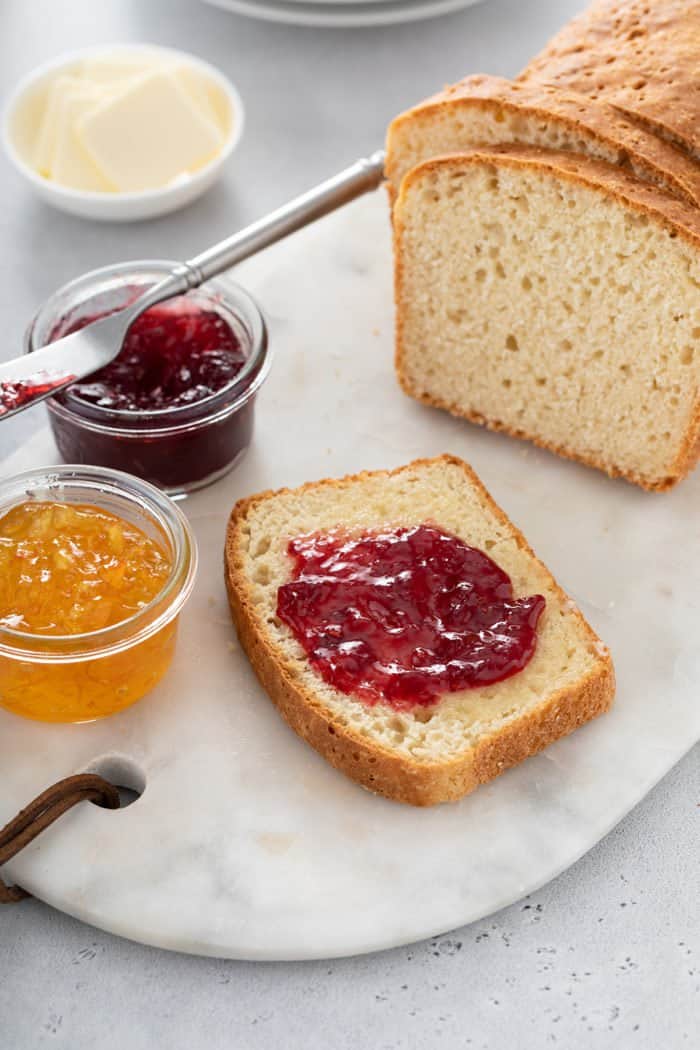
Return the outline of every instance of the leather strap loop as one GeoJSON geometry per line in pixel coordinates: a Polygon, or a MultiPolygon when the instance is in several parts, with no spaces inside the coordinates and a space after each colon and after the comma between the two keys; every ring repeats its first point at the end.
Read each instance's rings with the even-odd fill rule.
{"type": "MultiPolygon", "coordinates": [[[[84,773],[65,778],[47,789],[38,796],[0,831],[0,868],[34,840],[38,835],[79,802],[89,801],[107,809],[118,809],[120,805],[118,789],[97,774],[84,773]]],[[[14,903],[31,895],[19,886],[7,886],[0,877],[0,903],[14,903]]]]}

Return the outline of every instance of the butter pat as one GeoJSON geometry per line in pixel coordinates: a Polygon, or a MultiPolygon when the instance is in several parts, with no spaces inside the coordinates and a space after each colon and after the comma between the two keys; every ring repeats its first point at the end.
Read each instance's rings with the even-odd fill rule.
{"type": "Polygon", "coordinates": [[[202,66],[179,53],[143,47],[99,51],[92,57],[75,62],[49,80],[27,109],[27,123],[23,132],[24,150],[33,169],[45,179],[74,190],[101,194],[136,193],[188,183],[188,174],[194,174],[220,155],[231,133],[235,113],[225,89],[202,66]]]}
{"type": "Polygon", "coordinates": [[[84,60],[81,67],[81,74],[84,79],[93,83],[122,82],[156,70],[172,64],[172,59],[162,57],[157,53],[146,51],[136,50],[133,51],[106,53],[98,57],[84,60]]]}
{"type": "Polygon", "coordinates": [[[85,114],[77,124],[77,138],[92,163],[118,192],[139,191],[161,187],[185,172],[192,172],[205,165],[221,149],[223,142],[222,132],[201,107],[192,100],[173,72],[164,70],[129,79],[119,92],[99,103],[85,114]]]}
{"type": "Polygon", "coordinates": [[[104,100],[105,92],[95,85],[79,81],[63,90],[55,109],[55,142],[49,168],[50,177],[57,183],[79,190],[105,192],[113,188],[88,156],[78,139],[75,130],[80,120],[104,100]]]}
{"type": "Polygon", "coordinates": [[[47,177],[51,177],[51,171],[56,145],[56,127],[58,110],[66,93],[83,83],[79,78],[67,75],[58,77],[50,86],[42,120],[40,124],[34,148],[34,166],[39,173],[47,177]]]}
{"type": "Polygon", "coordinates": [[[216,93],[212,91],[205,77],[195,68],[184,65],[177,65],[172,71],[191,100],[204,116],[223,132],[225,125],[225,116],[217,112],[216,93]]]}

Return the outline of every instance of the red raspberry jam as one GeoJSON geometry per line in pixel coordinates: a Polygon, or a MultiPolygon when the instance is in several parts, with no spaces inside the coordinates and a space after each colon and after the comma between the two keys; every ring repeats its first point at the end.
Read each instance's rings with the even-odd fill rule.
{"type": "MultiPolygon", "coordinates": [[[[252,440],[257,393],[268,372],[269,360],[266,326],[257,306],[244,291],[228,281],[213,281],[203,288],[149,309],[132,324],[117,358],[104,368],[47,400],[49,418],[59,452],[66,462],[101,466],[128,472],[155,484],[176,496],[214,482],[238,463],[252,440]]],[[[148,287],[163,276],[164,265],[155,263],[97,271],[60,290],[35,318],[28,335],[28,352],[129,305],[148,287]]]]}
{"type": "Polygon", "coordinates": [[[443,693],[490,685],[515,675],[527,665],[536,650],[538,622],[546,604],[542,595],[514,598],[510,577],[484,552],[466,545],[462,540],[433,526],[387,529],[352,538],[337,532],[294,538],[287,547],[294,564],[293,579],[279,588],[277,611],[308,655],[313,668],[329,684],[372,705],[383,702],[398,710],[435,704],[443,693]]]}
{"type": "MultiPolygon", "coordinates": [[[[232,382],[245,364],[246,356],[234,332],[217,312],[204,309],[184,296],[148,309],[131,325],[117,359],[86,379],[71,385],[65,396],[104,408],[123,411],[152,411],[190,405],[214,394],[232,382]]],[[[52,334],[52,340],[70,334],[107,315],[103,313],[82,317],[67,325],[59,324],[52,334]]]]}
{"type": "Polygon", "coordinates": [[[37,396],[48,393],[74,377],[70,374],[61,376],[51,375],[47,373],[37,373],[27,380],[16,382],[0,381],[0,416],[23,405],[37,396]]]}

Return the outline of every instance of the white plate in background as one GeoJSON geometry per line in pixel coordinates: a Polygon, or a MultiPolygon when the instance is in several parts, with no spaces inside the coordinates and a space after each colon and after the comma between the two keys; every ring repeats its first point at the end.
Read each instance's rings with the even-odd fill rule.
{"type": "Polygon", "coordinates": [[[209,4],[231,12],[267,21],[304,26],[335,28],[349,28],[379,26],[422,20],[450,13],[474,5],[483,0],[204,0],[209,4]]]}

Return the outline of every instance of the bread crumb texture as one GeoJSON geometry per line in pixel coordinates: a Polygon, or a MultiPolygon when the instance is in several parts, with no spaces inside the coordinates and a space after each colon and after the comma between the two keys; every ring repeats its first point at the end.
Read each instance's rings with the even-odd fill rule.
{"type": "Polygon", "coordinates": [[[608,707],[613,694],[613,672],[609,654],[505,515],[498,509],[466,464],[448,456],[413,463],[396,471],[370,473],[264,494],[240,502],[234,509],[228,528],[226,554],[227,582],[233,616],[244,646],[259,677],[291,725],[337,767],[375,792],[420,805],[456,798],[608,707]],[[523,671],[502,683],[446,694],[433,707],[399,711],[381,703],[371,706],[328,685],[312,668],[302,648],[276,614],[278,588],[291,577],[292,565],[286,546],[294,536],[341,527],[351,535],[386,526],[409,526],[430,522],[486,552],[511,576],[516,597],[540,592],[546,599],[535,655],[523,671]]]}
{"type": "Polygon", "coordinates": [[[607,165],[568,154],[515,148],[437,158],[412,170],[403,182],[395,213],[397,328],[397,367],[404,390],[417,398],[539,444],[652,489],[665,489],[680,479],[695,463],[700,425],[700,244],[697,211],[607,165]]]}

